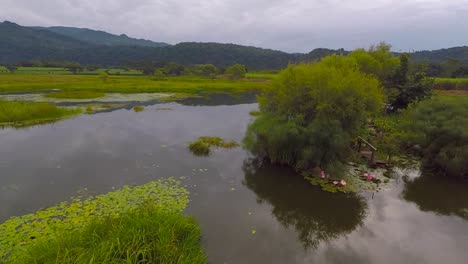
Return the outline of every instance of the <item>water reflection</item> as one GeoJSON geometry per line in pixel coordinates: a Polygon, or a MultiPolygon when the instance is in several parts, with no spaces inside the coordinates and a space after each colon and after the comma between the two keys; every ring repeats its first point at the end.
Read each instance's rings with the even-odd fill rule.
{"type": "Polygon", "coordinates": [[[208,94],[204,96],[198,97],[192,97],[177,101],[182,105],[199,106],[203,105],[204,106],[212,106],[227,105],[250,104],[255,103],[256,99],[257,93],[245,93],[234,95],[228,94],[217,93],[213,94],[208,94]]]}
{"type": "Polygon", "coordinates": [[[363,198],[353,194],[335,194],[324,192],[308,183],[288,168],[269,165],[260,165],[256,160],[249,160],[244,163],[245,178],[243,183],[257,195],[257,202],[260,203],[268,202],[273,208],[272,213],[283,226],[288,227],[294,227],[298,235],[300,240],[305,248],[315,248],[322,242],[326,242],[347,234],[351,232],[361,225],[366,215],[367,204],[363,198]]]}
{"type": "Polygon", "coordinates": [[[433,175],[429,173],[423,173],[423,175],[411,181],[408,181],[403,192],[403,196],[405,200],[416,203],[422,211],[432,211],[444,215],[456,215],[466,219],[468,219],[468,193],[465,184],[460,182],[433,175]]]}

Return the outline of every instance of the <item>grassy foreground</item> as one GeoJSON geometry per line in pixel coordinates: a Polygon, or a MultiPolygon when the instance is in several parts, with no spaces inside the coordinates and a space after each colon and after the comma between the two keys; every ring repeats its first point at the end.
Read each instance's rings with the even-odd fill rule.
{"type": "Polygon", "coordinates": [[[39,102],[28,102],[8,101],[0,100],[0,126],[23,126],[44,123],[51,122],[81,113],[79,109],[71,109],[61,108],[49,103],[39,102]]]}
{"type": "Polygon", "coordinates": [[[125,215],[109,220],[102,219],[94,221],[84,228],[70,232],[65,230],[60,231],[47,240],[43,240],[29,247],[18,256],[14,263],[59,263],[63,264],[74,263],[181,263],[205,263],[206,258],[200,246],[200,230],[193,218],[177,213],[164,211],[154,206],[143,206],[125,215]]]}
{"type": "Polygon", "coordinates": [[[194,219],[185,216],[181,213],[188,203],[188,193],[175,179],[166,179],[148,183],[140,186],[130,187],[126,186],[119,190],[107,194],[86,198],[79,197],[69,202],[64,202],[58,205],[37,212],[33,214],[13,218],[0,225],[0,263],[204,263],[206,258],[201,248],[200,235],[200,229],[194,219]]]}
{"type": "Polygon", "coordinates": [[[260,91],[269,86],[270,82],[268,80],[258,81],[246,79],[240,80],[214,79],[195,77],[170,77],[165,80],[155,81],[146,76],[109,76],[107,80],[103,81],[97,76],[75,75],[12,75],[0,75],[0,93],[21,92],[35,92],[48,91],[52,89],[58,89],[62,91],[89,91],[105,93],[186,93],[190,94],[207,93],[238,93],[252,91],[260,91]]]}

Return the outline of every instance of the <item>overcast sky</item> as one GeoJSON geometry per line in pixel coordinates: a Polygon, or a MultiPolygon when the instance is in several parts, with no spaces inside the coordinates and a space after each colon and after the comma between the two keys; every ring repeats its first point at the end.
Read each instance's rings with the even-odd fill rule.
{"type": "Polygon", "coordinates": [[[186,41],[232,43],[276,49],[291,52],[306,52],[319,47],[352,49],[366,46],[382,41],[392,44],[395,51],[400,51],[447,48],[455,46],[468,45],[468,0],[0,0],[0,21],[7,20],[29,26],[63,26],[84,27],[102,30],[117,34],[126,34],[132,37],[144,38],[173,44],[186,41]]]}

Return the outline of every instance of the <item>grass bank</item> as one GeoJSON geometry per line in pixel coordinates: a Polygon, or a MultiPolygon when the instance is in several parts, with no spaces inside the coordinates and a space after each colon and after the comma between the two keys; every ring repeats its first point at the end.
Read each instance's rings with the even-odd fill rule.
{"type": "Polygon", "coordinates": [[[0,126],[17,126],[17,127],[37,124],[51,122],[75,115],[81,112],[79,109],[71,109],[61,108],[49,103],[37,102],[4,101],[0,99],[0,126]]]}
{"type": "Polygon", "coordinates": [[[212,79],[197,77],[172,77],[159,81],[155,81],[146,76],[109,76],[106,81],[101,80],[98,76],[74,75],[22,75],[11,74],[0,76],[0,93],[25,92],[41,92],[53,89],[58,89],[64,92],[77,91],[88,91],[106,93],[183,93],[192,94],[215,93],[240,93],[252,91],[260,91],[268,87],[270,84],[269,80],[259,81],[246,79],[240,80],[212,79]]]}
{"type": "Polygon", "coordinates": [[[43,96],[50,98],[67,99],[91,99],[100,98],[105,96],[105,93],[92,91],[63,91],[65,92],[60,92],[48,93],[43,96]]]}
{"type": "Polygon", "coordinates": [[[0,242],[0,262],[9,263],[205,263],[205,256],[201,248],[200,235],[200,229],[194,219],[185,216],[181,213],[188,203],[188,194],[178,181],[170,179],[148,183],[144,185],[133,187],[126,186],[119,190],[106,194],[87,198],[79,197],[69,202],[64,202],[58,205],[37,212],[33,214],[13,218],[0,225],[0,231],[2,238],[0,242]]]}

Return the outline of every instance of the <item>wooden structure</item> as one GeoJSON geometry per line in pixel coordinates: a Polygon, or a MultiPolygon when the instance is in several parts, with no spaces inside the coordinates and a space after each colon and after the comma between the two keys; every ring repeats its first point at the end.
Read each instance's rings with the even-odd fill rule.
{"type": "Polygon", "coordinates": [[[376,153],[378,149],[370,143],[361,137],[359,135],[358,140],[358,152],[362,155],[367,158],[369,158],[369,162],[372,164],[374,164],[375,156],[375,151],[376,153]],[[362,147],[362,143],[363,144],[367,145],[370,149],[370,153],[362,151],[361,152],[362,147]]]}

